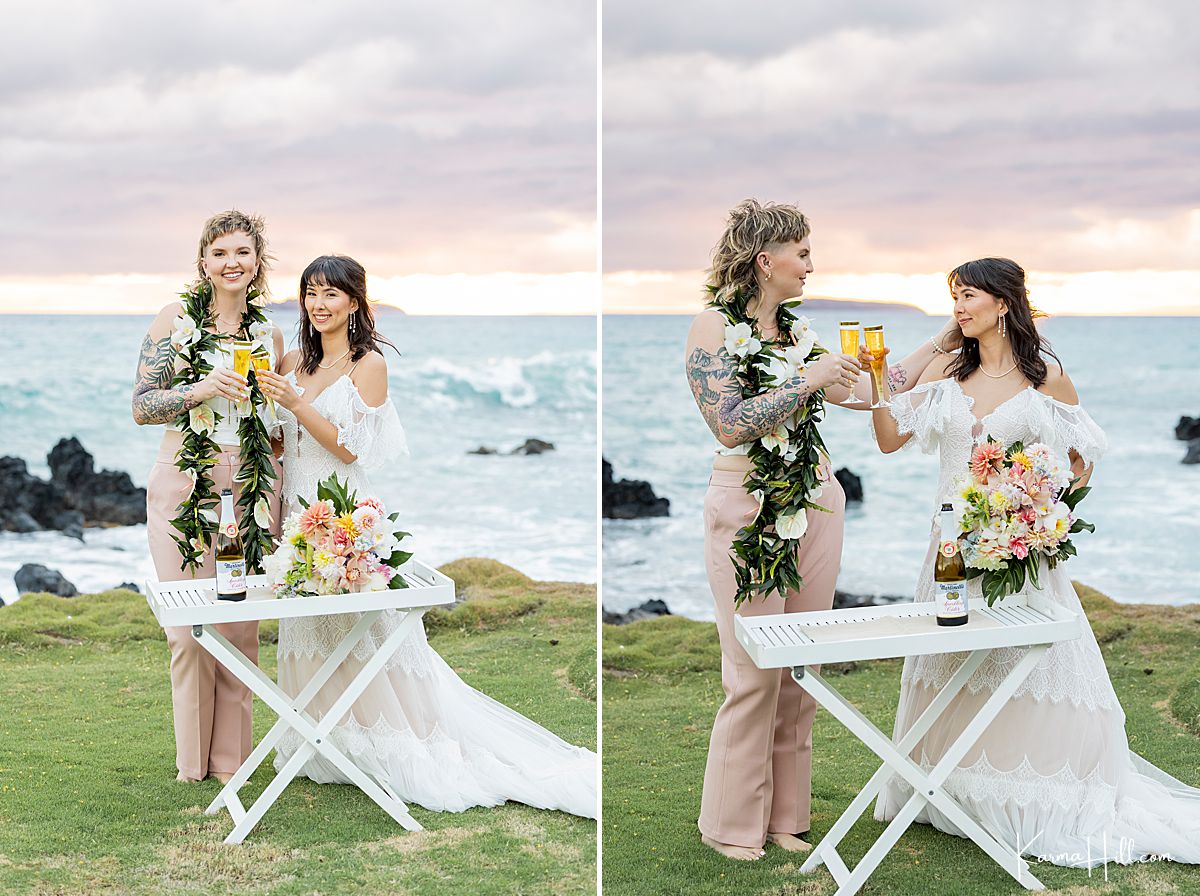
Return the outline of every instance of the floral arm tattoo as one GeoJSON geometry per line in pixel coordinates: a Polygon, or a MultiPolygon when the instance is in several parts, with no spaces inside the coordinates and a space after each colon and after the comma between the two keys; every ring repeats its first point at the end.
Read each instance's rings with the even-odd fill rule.
{"type": "Polygon", "coordinates": [[[903,388],[908,382],[908,375],[904,367],[900,364],[890,365],[888,372],[888,380],[891,391],[896,392],[903,388]]]}
{"type": "Polygon", "coordinates": [[[686,367],[690,387],[701,412],[714,435],[743,444],[769,433],[796,411],[800,403],[813,391],[802,374],[785,381],[782,385],[760,395],[743,400],[735,374],[735,365],[724,348],[719,349],[716,356],[699,347],[689,356],[686,367]]]}
{"type": "Polygon", "coordinates": [[[133,419],[140,425],[172,422],[182,412],[195,407],[202,402],[191,397],[196,385],[191,384],[170,388],[169,384],[174,374],[174,354],[170,334],[156,341],[147,335],[142,344],[134,387],[132,403],[133,419]]]}

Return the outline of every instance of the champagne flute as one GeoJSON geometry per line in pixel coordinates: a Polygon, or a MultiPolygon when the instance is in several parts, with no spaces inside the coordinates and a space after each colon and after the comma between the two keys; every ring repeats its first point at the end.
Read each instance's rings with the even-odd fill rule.
{"type": "Polygon", "coordinates": [[[884,357],[882,353],[885,347],[884,330],[882,325],[863,327],[866,348],[872,353],[871,371],[878,394],[878,400],[870,406],[871,409],[886,408],[891,406],[890,402],[885,399],[883,393],[884,357]]]}
{"type": "MultiPolygon", "coordinates": [[[[840,337],[842,353],[854,357],[858,356],[859,336],[859,321],[840,321],[840,337]]],[[[858,405],[867,404],[864,400],[858,397],[852,387],[849,396],[842,404],[847,405],[858,405]]]]}
{"type": "MultiPolygon", "coordinates": [[[[270,356],[266,349],[260,345],[256,344],[251,354],[251,364],[256,372],[270,369],[270,356]]],[[[267,402],[272,422],[277,422],[277,417],[275,410],[274,401],[264,394],[264,397],[267,402]]]]}
{"type": "MultiPolygon", "coordinates": [[[[247,378],[252,363],[251,359],[254,343],[244,340],[234,340],[232,344],[233,366],[234,371],[243,378],[247,378]]],[[[243,417],[249,414],[248,400],[237,403],[237,412],[239,417],[243,417]]]]}

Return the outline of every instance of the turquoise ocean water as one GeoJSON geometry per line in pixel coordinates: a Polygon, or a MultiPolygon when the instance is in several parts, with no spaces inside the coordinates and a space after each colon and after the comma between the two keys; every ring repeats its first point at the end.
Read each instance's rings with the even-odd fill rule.
{"type": "MultiPolygon", "coordinates": [[[[1076,536],[1079,556],[1069,562],[1071,576],[1125,602],[1187,603],[1200,601],[1200,466],[1181,466],[1186,444],[1173,438],[1180,415],[1200,416],[1200,318],[1062,318],[1047,319],[1043,328],[1076,385],[1083,404],[1109,436],[1110,449],[1091,480],[1093,491],[1080,506],[1081,516],[1097,525],[1096,534],[1076,536]]],[[[688,316],[606,316],[603,326],[603,449],[618,478],[646,479],[672,503],[670,518],[603,522],[603,590],[605,607],[622,610],[651,598],[663,598],[675,613],[711,620],[711,597],[704,574],[701,508],[715,442],[695,407],[683,373],[684,344],[690,321],[688,316]]],[[[856,593],[911,595],[926,550],[938,461],[913,447],[885,457],[873,444],[867,414],[832,407],[822,431],[836,466],[845,466],[863,478],[865,502],[848,510],[839,588],[856,593]]],[[[889,308],[882,319],[896,359],[940,328],[941,320],[889,308]]],[[[813,311],[815,326],[826,345],[836,341],[838,312],[813,311]]]]}
{"type": "MultiPolygon", "coordinates": [[[[412,456],[373,476],[373,485],[391,509],[397,509],[419,556],[435,564],[466,556],[493,557],[539,579],[596,581],[596,370],[594,317],[413,317],[383,310],[378,329],[398,345],[400,356],[388,349],[389,391],[407,431],[412,456]],[[533,436],[555,443],[556,451],[530,457],[474,456],[466,453],[482,444],[508,451],[533,436]]],[[[163,428],[135,426],[130,415],[131,389],[139,347],[151,318],[132,316],[44,316],[0,315],[0,454],[23,457],[33,472],[46,477],[45,455],[60,437],[76,435],[95,458],[97,467],[124,470],[143,487],[155,457],[163,428]]],[[[84,592],[127,581],[141,581],[150,573],[144,527],[87,530],[84,544],[57,534],[0,534],[0,598],[15,597],[14,572],[24,562],[39,562],[59,569],[84,592]]],[[[297,314],[291,307],[271,310],[289,345],[293,345],[297,314]]]]}

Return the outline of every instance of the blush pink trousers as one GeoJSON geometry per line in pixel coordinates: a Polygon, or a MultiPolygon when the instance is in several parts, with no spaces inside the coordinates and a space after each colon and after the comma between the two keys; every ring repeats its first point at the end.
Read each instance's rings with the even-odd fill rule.
{"type": "MultiPolygon", "coordinates": [[[[234,774],[252,750],[252,693],[194,640],[189,627],[167,627],[166,634],[171,653],[170,667],[177,767],[182,776],[191,780],[202,780],[210,774],[234,774]]],[[[214,576],[214,561],[211,551],[194,574],[182,568],[179,551],[171,536],[177,532],[170,523],[188,492],[190,481],[174,464],[174,451],[162,450],[147,483],[147,527],[149,547],[157,578],[162,582],[214,576]]],[[[258,622],[224,624],[216,627],[233,646],[258,664],[258,622]]],[[[211,473],[217,495],[223,488],[232,488],[236,499],[241,489],[233,480],[241,461],[237,449],[222,450],[211,473]]],[[[279,518],[278,486],[282,479],[276,479],[270,505],[274,530],[278,532],[279,518]]],[[[275,473],[282,475],[276,463],[275,473]]]]}
{"type": "MultiPolygon", "coordinates": [[[[698,827],[703,834],[721,843],[754,848],[764,845],[767,832],[798,834],[809,831],[812,739],[816,702],[791,679],[790,669],[760,670],[737,641],[733,631],[735,579],[731,548],[736,532],[749,521],[747,515],[758,508],[743,486],[744,473],[714,469],[705,500],[706,566],[714,599],[722,659],[722,683],[726,698],[714,721],[706,767],[698,827]]],[[[799,543],[799,570],[806,586],[799,592],[777,593],[743,602],[737,614],[751,616],[831,609],[842,550],[845,494],[827,465],[822,466],[823,492],[817,503],[833,512],[808,511],[808,530],[799,543]]]]}

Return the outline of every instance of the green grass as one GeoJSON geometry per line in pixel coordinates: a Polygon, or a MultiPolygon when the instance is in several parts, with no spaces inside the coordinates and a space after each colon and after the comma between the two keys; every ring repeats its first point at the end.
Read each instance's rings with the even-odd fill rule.
{"type": "MultiPolygon", "coordinates": [[[[120,896],[163,893],[264,894],[582,894],[595,892],[595,822],[514,804],[453,814],[411,809],[426,832],[405,833],[357,788],[295,780],[241,847],[221,843],[231,826],[227,813],[207,818],[202,811],[220,790],[217,782],[175,783],[167,646],[141,595],[112,591],[73,599],[33,594],[0,611],[0,894],[110,894],[120,896]]],[[[494,561],[471,559],[443,566],[467,601],[430,619],[432,646],[471,684],[573,742],[595,749],[595,589],[588,585],[536,582],[494,561]]],[[[261,659],[264,670],[274,676],[276,625],[263,625],[261,659]]],[[[256,739],[264,735],[275,717],[261,704],[255,704],[256,739]]],[[[261,768],[242,793],[257,795],[273,773],[261,768]]]]}
{"type": "MultiPolygon", "coordinates": [[[[726,860],[701,844],[696,826],[711,723],[723,697],[716,632],[712,624],[671,617],[603,628],[603,883],[605,896],[828,896],[837,887],[825,868],[809,875],[799,873],[803,859],[768,845],[766,858],[752,864],[726,860]]],[[[1200,605],[1175,608],[1118,605],[1092,589],[1077,585],[1125,712],[1132,749],[1189,784],[1200,785],[1200,688],[1197,682],[1196,646],[1200,639],[1200,605]]],[[[1025,892],[970,841],[943,834],[924,824],[911,827],[860,892],[866,894],[923,894],[984,896],[1025,892]]],[[[816,839],[826,832],[879,765],[879,760],[827,713],[820,710],[815,724],[812,828],[816,839]]],[[[1147,864],[1086,871],[1033,862],[1032,871],[1051,890],[1075,894],[1200,894],[1200,867],[1165,863],[1147,864]]],[[[885,732],[891,732],[899,687],[900,661],[884,661],[826,667],[836,686],[885,732]]],[[[839,850],[852,867],[885,828],[868,815],[853,828],[839,850]]]]}

